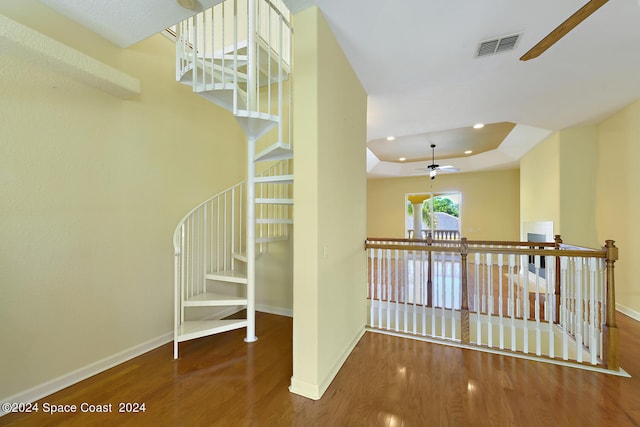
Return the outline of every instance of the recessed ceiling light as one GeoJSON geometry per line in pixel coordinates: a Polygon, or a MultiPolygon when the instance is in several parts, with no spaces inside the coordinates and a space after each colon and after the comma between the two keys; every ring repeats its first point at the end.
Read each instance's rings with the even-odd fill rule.
{"type": "Polygon", "coordinates": [[[406,160],[406,157],[401,157],[397,160],[401,161],[401,162],[406,160]]]}
{"type": "Polygon", "coordinates": [[[395,137],[393,136],[389,136],[385,139],[388,141],[392,141],[395,140],[395,137]]]}
{"type": "Polygon", "coordinates": [[[463,153],[465,154],[469,155],[467,154],[472,154],[473,151],[471,150],[467,150],[463,153]]]}
{"type": "Polygon", "coordinates": [[[480,129],[484,127],[484,124],[482,123],[478,123],[472,126],[474,127],[472,128],[476,129],[480,129]]]}

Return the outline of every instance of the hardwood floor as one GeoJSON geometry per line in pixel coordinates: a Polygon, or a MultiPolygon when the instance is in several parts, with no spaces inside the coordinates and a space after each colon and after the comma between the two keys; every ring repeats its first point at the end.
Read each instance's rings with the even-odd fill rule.
{"type": "Polygon", "coordinates": [[[640,323],[619,314],[621,365],[633,378],[626,378],[572,368],[529,361],[368,332],[362,338],[321,400],[313,401],[290,393],[287,389],[292,372],[292,319],[258,312],[257,323],[258,342],[248,344],[243,342],[244,329],[181,344],[181,360],[172,361],[172,344],[166,345],[43,399],[39,402],[40,412],[33,414],[11,414],[0,418],[1,426],[88,426],[92,425],[217,426],[553,426],[640,426],[640,323]],[[77,405],[78,414],[46,414],[42,411],[44,403],[77,405]],[[82,402],[105,405],[112,404],[113,413],[79,413],[82,402]],[[145,413],[117,413],[119,402],[145,403],[145,413]]]}

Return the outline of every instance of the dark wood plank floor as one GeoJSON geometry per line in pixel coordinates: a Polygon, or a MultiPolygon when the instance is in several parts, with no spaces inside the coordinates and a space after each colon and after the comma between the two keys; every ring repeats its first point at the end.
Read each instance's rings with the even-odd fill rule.
{"type": "Polygon", "coordinates": [[[292,372],[292,319],[258,313],[257,326],[258,342],[249,344],[243,343],[244,329],[181,344],[181,360],[173,362],[171,343],[43,399],[39,403],[79,405],[84,402],[98,404],[112,404],[115,412],[106,414],[11,414],[0,418],[0,425],[31,426],[153,425],[158,426],[533,426],[640,426],[640,323],[619,314],[622,365],[634,378],[625,378],[567,367],[528,361],[367,332],[355,349],[321,400],[313,401],[290,393],[287,389],[292,372]],[[119,402],[144,402],[147,412],[134,414],[117,413],[119,402]]]}

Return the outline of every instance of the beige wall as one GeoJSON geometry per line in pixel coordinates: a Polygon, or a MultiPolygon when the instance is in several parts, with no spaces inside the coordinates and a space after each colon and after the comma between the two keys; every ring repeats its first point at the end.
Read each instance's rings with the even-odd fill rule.
{"type": "Polygon", "coordinates": [[[290,240],[277,241],[262,245],[262,252],[258,254],[256,261],[256,310],[291,316],[293,311],[293,242],[292,231],[289,231],[290,240]]]}
{"type": "Polygon", "coordinates": [[[595,126],[568,129],[561,131],[560,160],[560,233],[564,241],[575,245],[594,248],[599,248],[605,242],[598,242],[596,234],[595,213],[596,201],[595,197],[597,154],[597,135],[595,126]]]}
{"type": "Polygon", "coordinates": [[[596,212],[597,238],[600,243],[609,238],[615,240],[620,250],[620,259],[616,264],[616,299],[620,309],[640,320],[640,282],[637,278],[637,270],[634,265],[640,257],[640,221],[640,166],[640,100],[638,100],[599,124],[597,145],[598,159],[596,189],[596,212]]]}
{"type": "Polygon", "coordinates": [[[245,139],[232,116],[192,93],[189,87],[175,83],[174,44],[158,35],[123,51],[32,0],[2,0],[0,12],[92,56],[142,81],[142,94],[127,102],[29,62],[4,54],[0,63],[0,224],[0,331],[2,338],[0,400],[170,332],[173,328],[173,262],[172,233],[179,219],[198,202],[245,178],[245,139]]]}
{"type": "Polygon", "coordinates": [[[521,159],[520,170],[521,220],[523,224],[529,222],[553,222],[554,234],[560,234],[565,243],[588,247],[599,247],[595,232],[595,190],[597,157],[596,146],[597,138],[595,126],[590,126],[562,130],[554,133],[535,147],[521,159]]]}
{"type": "Polygon", "coordinates": [[[463,236],[470,239],[485,240],[519,240],[519,170],[502,170],[472,173],[454,174],[440,174],[433,182],[427,177],[369,179],[367,183],[367,237],[405,237],[405,194],[410,193],[439,192],[449,192],[453,191],[461,193],[461,223],[463,236]]]}
{"type": "Polygon", "coordinates": [[[521,159],[520,164],[520,215],[522,223],[533,222],[553,222],[555,235],[559,233],[560,213],[560,141],[558,133],[554,133],[536,146],[521,159]]]}
{"type": "Polygon", "coordinates": [[[640,99],[597,125],[567,129],[556,132],[526,155],[521,161],[521,221],[554,221],[555,232],[561,234],[566,243],[598,248],[604,245],[605,240],[612,239],[620,249],[620,259],[616,264],[616,288],[618,308],[640,320],[640,286],[635,279],[634,261],[640,254],[632,242],[640,238],[640,231],[637,218],[640,218],[640,193],[637,188],[640,181],[640,169],[638,165],[640,158],[640,99]]]}
{"type": "Polygon", "coordinates": [[[366,94],[337,43],[321,13],[314,7],[295,15],[296,37],[295,51],[296,71],[294,94],[294,132],[296,148],[294,197],[295,201],[294,274],[294,347],[291,391],[315,399],[322,395],[364,330],[366,293],[366,257],[363,245],[366,235],[366,94]]]}

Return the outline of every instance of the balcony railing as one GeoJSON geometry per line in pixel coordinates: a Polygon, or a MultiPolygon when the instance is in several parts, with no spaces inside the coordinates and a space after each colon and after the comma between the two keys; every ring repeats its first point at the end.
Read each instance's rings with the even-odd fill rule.
{"type": "Polygon", "coordinates": [[[369,238],[365,244],[368,254],[368,272],[369,326],[373,328],[455,342],[465,345],[476,346],[564,361],[604,367],[615,371],[619,370],[618,335],[615,318],[614,264],[617,259],[617,249],[609,239],[601,251],[566,245],[556,235],[556,243],[487,241],[414,239],[385,239],[369,238]]]}

